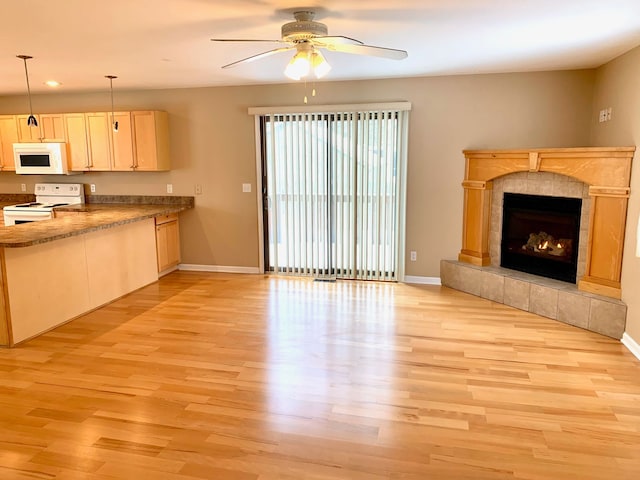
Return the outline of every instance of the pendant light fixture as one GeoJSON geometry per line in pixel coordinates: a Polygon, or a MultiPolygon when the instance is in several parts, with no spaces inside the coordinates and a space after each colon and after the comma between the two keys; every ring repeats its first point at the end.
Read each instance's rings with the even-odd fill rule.
{"type": "Polygon", "coordinates": [[[113,80],[119,77],[112,75],[106,75],[105,78],[108,78],[110,82],[111,107],[111,111],[113,124],[113,130],[116,134],[118,131],[118,121],[115,121],[114,109],[113,88],[113,80]]]}
{"type": "Polygon", "coordinates": [[[32,56],[24,55],[17,55],[17,57],[23,60],[24,64],[26,80],[27,88],[29,103],[30,114],[27,120],[27,125],[31,127],[38,127],[37,121],[33,113],[31,96],[27,64],[27,60],[33,58],[32,56]]]}

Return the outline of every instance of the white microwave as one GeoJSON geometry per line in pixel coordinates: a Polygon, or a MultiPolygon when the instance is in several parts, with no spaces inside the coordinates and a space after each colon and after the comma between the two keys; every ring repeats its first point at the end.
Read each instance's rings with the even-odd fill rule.
{"type": "Polygon", "coordinates": [[[49,143],[14,143],[13,148],[16,172],[18,174],[69,174],[67,158],[67,144],[60,142],[51,142],[49,143]]]}

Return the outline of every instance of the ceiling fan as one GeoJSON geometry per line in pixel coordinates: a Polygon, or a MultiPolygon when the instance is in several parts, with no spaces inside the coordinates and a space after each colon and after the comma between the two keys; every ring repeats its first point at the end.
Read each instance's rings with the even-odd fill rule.
{"type": "Polygon", "coordinates": [[[327,26],[322,23],[314,21],[315,12],[308,10],[301,10],[293,13],[295,21],[284,24],[281,28],[281,40],[221,39],[215,38],[211,41],[222,42],[266,42],[283,44],[283,46],[233,62],[222,67],[227,68],[261,59],[282,52],[296,50],[295,54],[285,69],[285,74],[296,81],[312,73],[318,78],[324,76],[331,68],[319,49],[344,53],[373,56],[397,60],[407,58],[407,52],[402,50],[366,45],[362,42],[345,36],[329,36],[327,26]]]}

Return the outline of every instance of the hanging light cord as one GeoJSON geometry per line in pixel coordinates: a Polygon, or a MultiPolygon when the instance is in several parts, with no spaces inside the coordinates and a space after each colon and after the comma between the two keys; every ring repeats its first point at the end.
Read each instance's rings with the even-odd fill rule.
{"type": "Polygon", "coordinates": [[[109,79],[110,83],[111,104],[113,127],[114,132],[118,132],[118,123],[115,119],[114,108],[113,85],[113,79],[118,78],[117,76],[110,75],[104,76],[109,79]]]}
{"type": "Polygon", "coordinates": [[[25,72],[29,104],[30,114],[27,121],[27,125],[31,126],[36,127],[38,126],[37,121],[34,115],[33,116],[32,102],[30,88],[29,78],[27,64],[27,60],[33,58],[33,57],[26,55],[17,55],[17,57],[23,59],[24,63],[25,72]]]}

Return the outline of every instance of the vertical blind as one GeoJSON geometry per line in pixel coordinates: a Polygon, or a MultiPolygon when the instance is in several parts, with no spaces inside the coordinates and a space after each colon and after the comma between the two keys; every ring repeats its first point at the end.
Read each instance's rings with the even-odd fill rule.
{"type": "Polygon", "coordinates": [[[404,256],[404,208],[408,109],[362,111],[285,113],[260,114],[260,130],[264,189],[266,265],[269,270],[280,273],[321,277],[384,280],[398,280],[400,261],[404,256]]]}

